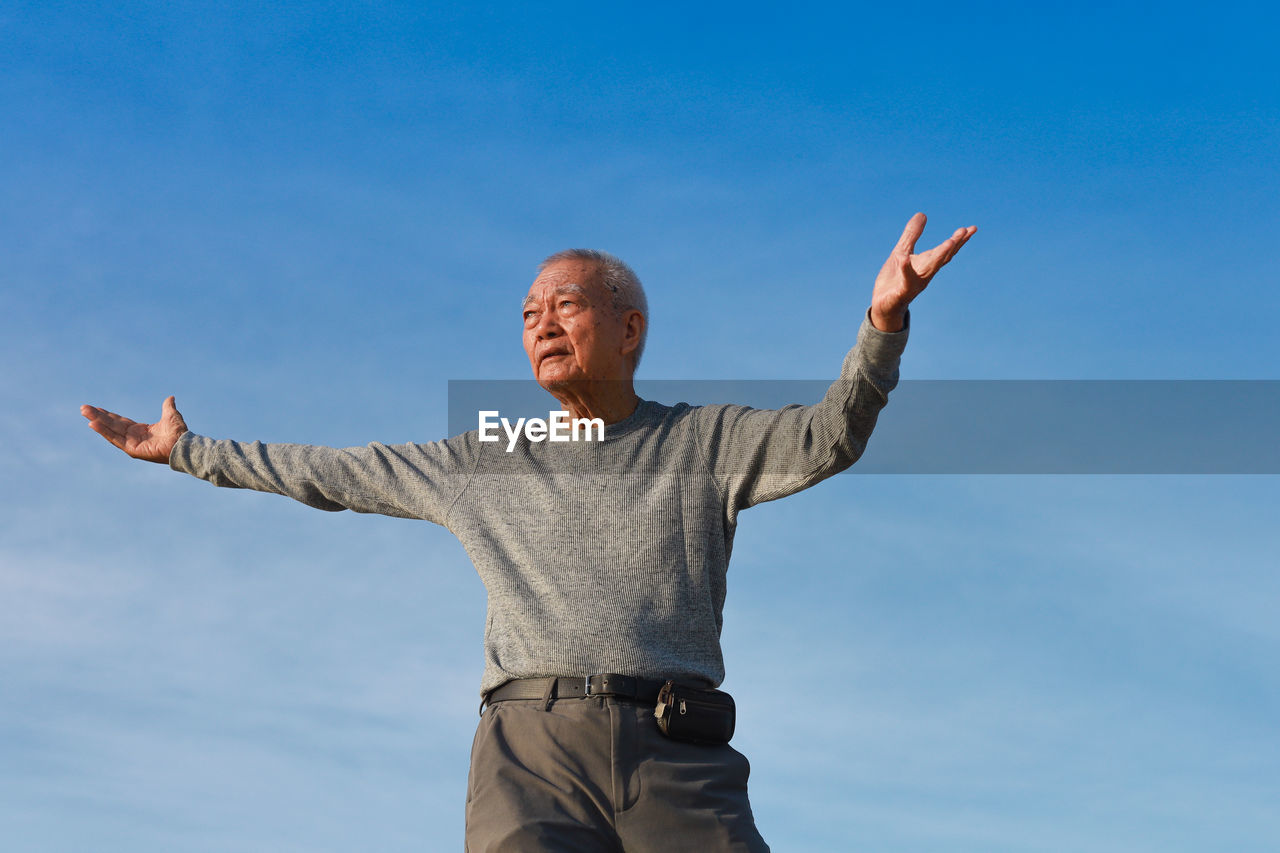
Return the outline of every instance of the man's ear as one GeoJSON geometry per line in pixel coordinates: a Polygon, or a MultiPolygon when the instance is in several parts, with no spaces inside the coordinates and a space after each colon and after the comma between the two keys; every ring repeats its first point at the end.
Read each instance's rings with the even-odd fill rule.
{"type": "Polygon", "coordinates": [[[625,313],[623,318],[624,326],[624,335],[622,340],[621,353],[627,355],[634,353],[642,340],[646,322],[644,317],[639,310],[633,309],[625,313]]]}

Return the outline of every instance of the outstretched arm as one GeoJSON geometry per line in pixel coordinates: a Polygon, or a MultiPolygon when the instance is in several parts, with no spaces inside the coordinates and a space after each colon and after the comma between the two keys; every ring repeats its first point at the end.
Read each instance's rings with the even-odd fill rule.
{"type": "Polygon", "coordinates": [[[875,280],[870,314],[872,323],[879,330],[889,332],[900,331],[904,325],[906,312],[910,302],[926,288],[935,274],[950,260],[977,230],[975,225],[957,229],[950,238],[932,249],[915,255],[914,248],[925,227],[926,215],[918,212],[909,220],[900,239],[875,280]]]}
{"type": "Polygon", "coordinates": [[[342,449],[292,444],[245,443],[201,437],[189,431],[171,396],[164,401],[161,419],[156,424],[144,424],[94,406],[80,407],[91,428],[131,457],[164,464],[223,487],[244,488],[284,495],[316,508],[332,511],[350,509],[359,512],[423,519],[446,525],[448,512],[468,483],[478,462],[478,447],[466,434],[444,441],[423,444],[385,445],[376,442],[368,446],[342,449]]]}
{"type": "Polygon", "coordinates": [[[760,410],[742,406],[707,406],[696,409],[696,425],[711,473],[724,492],[731,516],[740,509],[795,493],[849,467],[859,458],[899,376],[899,360],[906,343],[905,321],[908,305],[976,231],[974,227],[960,228],[936,248],[917,254],[913,250],[926,222],[923,213],[913,216],[876,279],[870,309],[859,328],[857,344],[846,357],[840,377],[816,406],[790,406],[777,410],[760,410]]]}
{"type": "Polygon", "coordinates": [[[180,436],[189,430],[186,423],[176,408],[175,397],[169,396],[162,405],[162,418],[154,424],[139,423],[123,416],[94,406],[86,405],[81,406],[81,413],[89,422],[90,428],[97,432],[113,445],[132,457],[162,464],[168,464],[170,454],[180,436]]]}

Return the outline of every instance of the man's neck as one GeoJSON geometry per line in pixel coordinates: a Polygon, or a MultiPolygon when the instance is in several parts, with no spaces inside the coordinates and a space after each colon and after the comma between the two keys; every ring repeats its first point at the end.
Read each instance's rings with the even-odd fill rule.
{"type": "Polygon", "coordinates": [[[640,401],[630,380],[599,380],[575,383],[570,387],[556,388],[551,392],[572,418],[600,418],[607,425],[617,423],[631,416],[635,411],[640,401]]]}

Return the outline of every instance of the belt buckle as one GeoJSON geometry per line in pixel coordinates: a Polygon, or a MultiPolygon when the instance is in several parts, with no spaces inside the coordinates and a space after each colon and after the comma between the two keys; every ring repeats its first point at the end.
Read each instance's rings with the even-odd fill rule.
{"type": "Polygon", "coordinates": [[[628,676],[624,676],[612,673],[604,673],[585,677],[584,682],[584,695],[588,697],[594,695],[629,695],[634,697],[636,690],[636,680],[628,676]],[[593,690],[593,681],[600,680],[600,687],[593,690]]]}

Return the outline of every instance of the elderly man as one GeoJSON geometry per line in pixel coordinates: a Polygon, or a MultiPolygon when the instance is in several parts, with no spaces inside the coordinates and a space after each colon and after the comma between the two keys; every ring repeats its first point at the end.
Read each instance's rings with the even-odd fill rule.
{"type": "Polygon", "coordinates": [[[639,281],[624,263],[602,252],[572,249],[546,259],[523,304],[523,341],[535,378],[575,418],[600,419],[607,427],[601,441],[486,443],[477,430],[433,443],[341,449],[207,439],[190,432],[169,396],[158,424],[141,424],[92,406],[81,408],[91,427],[131,456],[168,465],[218,485],[280,493],[315,507],[425,519],[446,526],[462,541],[488,591],[482,716],[473,745],[466,814],[468,850],[644,851],[768,849],[755,827],[747,795],[748,762],[728,744],[733,728],[733,701],[715,689],[725,676],[719,641],[726,575],[739,510],[805,489],[856,461],[896,380],[907,333],[907,306],[977,230],[964,227],[929,252],[913,253],[926,217],[915,215],[875,281],[872,301],[839,378],[818,404],[767,411],[738,406],[669,406],[638,398],[631,382],[644,346],[648,311],[639,281]]]}

